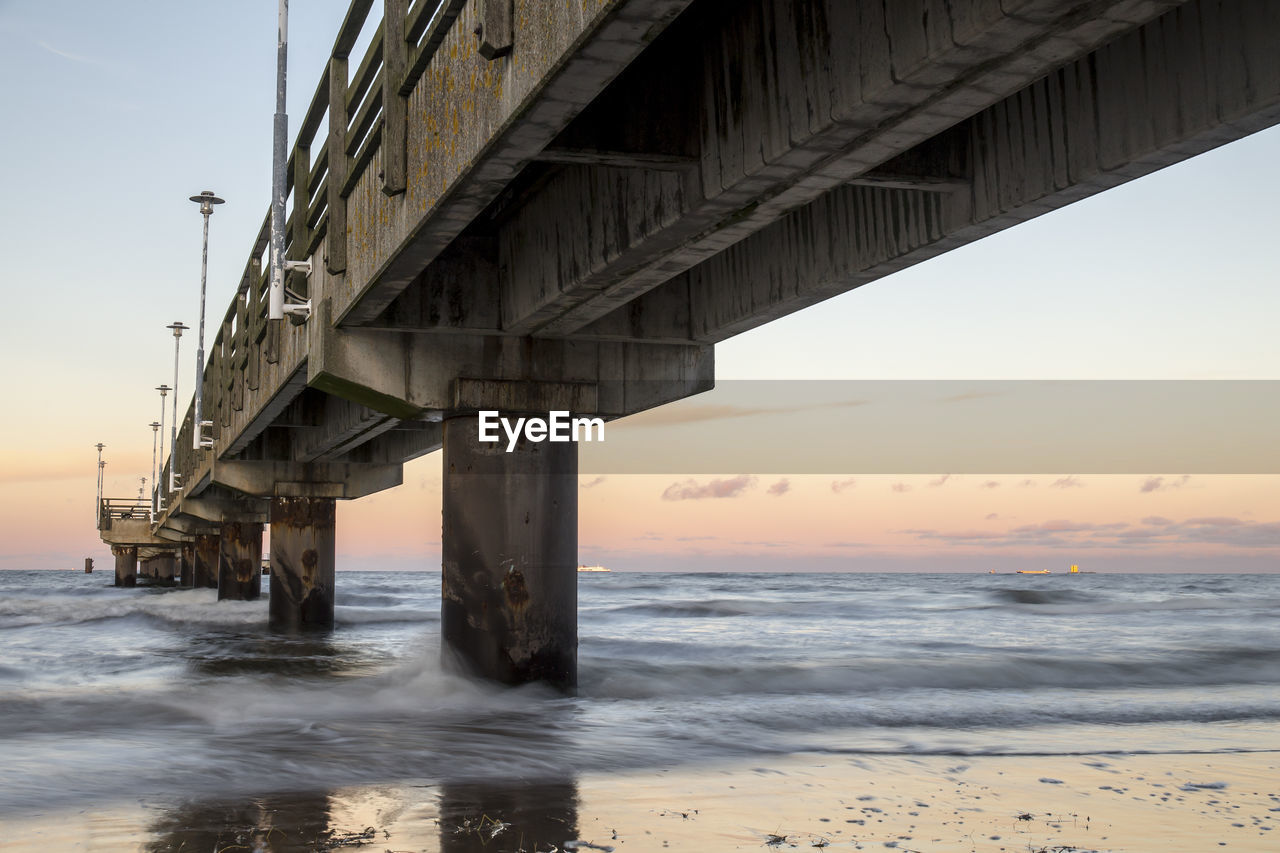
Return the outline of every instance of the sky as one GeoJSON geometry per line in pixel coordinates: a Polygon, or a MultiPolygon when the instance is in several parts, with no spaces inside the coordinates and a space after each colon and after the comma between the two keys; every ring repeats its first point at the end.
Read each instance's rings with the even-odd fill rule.
{"type": "MultiPolygon", "coordinates": [[[[0,94],[6,126],[0,137],[0,246],[5,310],[0,318],[1,387],[6,403],[0,423],[0,568],[74,568],[87,556],[110,560],[92,525],[97,441],[105,444],[107,494],[132,496],[151,467],[152,421],[160,417],[159,383],[173,384],[171,321],[195,325],[199,294],[200,217],[186,197],[209,188],[227,200],[210,222],[208,319],[216,323],[230,300],[268,202],[275,60],[275,3],[164,4],[0,1],[0,67],[9,83],[0,94]]],[[[718,345],[717,380],[1280,379],[1275,235],[1280,233],[1280,132],[1274,128],[1003,232],[718,345]]],[[[1260,472],[1192,473],[1183,470],[1085,474],[1069,471],[875,474],[779,470],[766,442],[736,470],[694,473],[584,474],[580,479],[580,560],[623,570],[1062,570],[1071,563],[1102,571],[1280,569],[1280,476],[1260,472]]],[[[404,486],[339,506],[339,569],[435,569],[440,555],[440,460],[438,452],[406,465],[404,486]]],[[[289,112],[293,131],[312,94],[347,2],[312,0],[291,7],[289,112]]],[[[187,409],[194,366],[194,332],[183,338],[179,410],[187,409]]]]}

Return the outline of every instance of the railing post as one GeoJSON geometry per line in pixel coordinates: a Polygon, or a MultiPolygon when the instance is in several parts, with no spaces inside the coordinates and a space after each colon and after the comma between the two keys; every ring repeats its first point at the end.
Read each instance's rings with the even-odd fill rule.
{"type": "Polygon", "coordinates": [[[233,383],[232,406],[237,411],[242,411],[244,406],[244,392],[248,354],[250,342],[247,324],[248,318],[248,311],[249,291],[237,295],[236,331],[235,336],[235,359],[232,367],[233,383]]]}
{"type": "Polygon", "coordinates": [[[220,339],[222,350],[219,375],[220,381],[220,409],[221,415],[220,422],[223,427],[230,427],[231,395],[233,380],[233,365],[234,351],[233,324],[231,319],[224,318],[220,339]]]}
{"type": "MultiPolygon", "coordinates": [[[[291,240],[286,258],[292,260],[305,260],[310,239],[310,231],[307,222],[311,202],[310,185],[311,158],[310,146],[298,144],[294,150],[293,194],[294,203],[292,219],[290,223],[291,240]]],[[[304,296],[310,296],[308,280],[306,274],[295,273],[285,281],[294,283],[293,290],[304,296]]]]}
{"type": "Polygon", "coordinates": [[[326,262],[329,273],[337,274],[345,271],[347,260],[346,244],[347,232],[345,200],[341,192],[348,175],[347,135],[349,118],[347,109],[348,65],[347,58],[334,56],[330,60],[329,77],[328,162],[327,239],[328,249],[326,262]]]}
{"type": "Polygon", "coordinates": [[[384,0],[383,79],[383,109],[384,123],[382,143],[383,171],[382,192],[389,197],[405,192],[407,185],[406,141],[407,125],[407,98],[399,92],[406,73],[408,61],[408,46],[404,36],[408,4],[406,0],[384,0]]]}
{"type": "Polygon", "coordinates": [[[480,0],[482,5],[480,11],[480,44],[477,52],[486,60],[493,60],[511,52],[513,45],[513,0],[480,0]]]}

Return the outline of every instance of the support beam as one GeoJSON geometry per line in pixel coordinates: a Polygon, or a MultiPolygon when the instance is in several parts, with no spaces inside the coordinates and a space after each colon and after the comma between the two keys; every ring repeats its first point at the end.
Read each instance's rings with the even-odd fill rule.
{"type": "Polygon", "coordinates": [[[509,684],[542,680],[561,687],[574,687],[577,676],[577,444],[521,441],[511,454],[498,444],[480,444],[476,417],[455,417],[444,421],[443,572],[442,633],[446,654],[467,672],[509,684]]]}
{"type": "Polygon", "coordinates": [[[261,595],[261,561],[263,524],[255,522],[224,522],[221,527],[218,581],[218,600],[255,600],[261,595]]]}
{"type": "Polygon", "coordinates": [[[220,536],[215,534],[200,534],[195,537],[194,547],[193,582],[195,588],[217,588],[218,584],[220,540],[220,536]]]}
{"type": "Polygon", "coordinates": [[[111,550],[115,560],[115,587],[134,587],[136,583],[138,548],[134,546],[113,546],[111,550]]]}
{"type": "Polygon", "coordinates": [[[681,329],[661,326],[654,318],[686,316],[691,340],[712,344],[981,238],[1280,122],[1280,66],[1263,34],[1280,31],[1280,6],[1265,0],[1239,0],[1231,5],[1194,0],[1052,73],[914,148],[916,164],[935,163],[938,175],[961,171],[973,177],[958,192],[922,192],[849,183],[825,194],[583,329],[591,338],[666,333],[680,341],[681,329]]]}
{"type": "Polygon", "coordinates": [[[194,540],[187,540],[182,542],[179,553],[178,564],[178,583],[181,588],[194,588],[196,546],[194,540]]]}
{"type": "Polygon", "coordinates": [[[272,500],[271,524],[269,621],[272,628],[290,630],[331,628],[334,620],[335,554],[335,501],[328,498],[283,497],[272,500]]]}

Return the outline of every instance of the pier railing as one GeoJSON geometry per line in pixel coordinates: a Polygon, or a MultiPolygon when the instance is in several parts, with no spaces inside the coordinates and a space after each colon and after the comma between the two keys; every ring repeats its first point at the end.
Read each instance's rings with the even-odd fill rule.
{"type": "Polygon", "coordinates": [[[150,505],[146,499],[140,499],[136,498],[102,498],[100,520],[137,519],[150,519],[150,505]]]}
{"type": "MultiPolygon", "coordinates": [[[[342,273],[346,266],[346,200],[380,148],[384,148],[381,191],[393,196],[406,190],[405,145],[408,97],[465,5],[466,0],[383,0],[383,14],[353,75],[349,71],[350,55],[370,21],[374,0],[352,0],[309,105],[300,122],[286,168],[286,259],[303,260],[313,257],[329,232],[338,237],[327,241],[325,263],[328,272],[342,273]]],[[[281,356],[283,324],[268,322],[270,214],[269,207],[252,244],[236,294],[216,329],[206,365],[202,389],[205,417],[213,424],[203,432],[218,445],[234,414],[245,409],[245,391],[258,391],[266,362],[274,365],[281,356]]],[[[167,508],[184,487],[194,484],[198,469],[208,462],[194,446],[193,406],[181,424],[176,448],[165,463],[160,484],[167,508]],[[170,492],[168,469],[176,463],[178,489],[170,492]]],[[[295,271],[286,276],[288,301],[303,301],[310,297],[307,274],[295,271]]]]}

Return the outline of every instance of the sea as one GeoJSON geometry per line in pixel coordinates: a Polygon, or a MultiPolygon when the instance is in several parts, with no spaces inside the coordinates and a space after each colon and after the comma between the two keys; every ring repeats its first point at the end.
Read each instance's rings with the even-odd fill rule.
{"type": "Polygon", "coordinates": [[[4,571],[0,573],[0,820],[92,802],[164,805],[391,782],[427,785],[566,779],[580,774],[753,762],[796,753],[865,756],[1048,756],[1276,751],[1280,739],[1280,575],[1204,574],[693,574],[622,572],[579,574],[579,689],[570,696],[539,685],[504,688],[458,675],[441,664],[439,572],[339,572],[335,630],[321,635],[287,636],[268,631],[266,595],[254,602],[217,601],[215,590],[113,587],[111,573],[4,571]]]}

